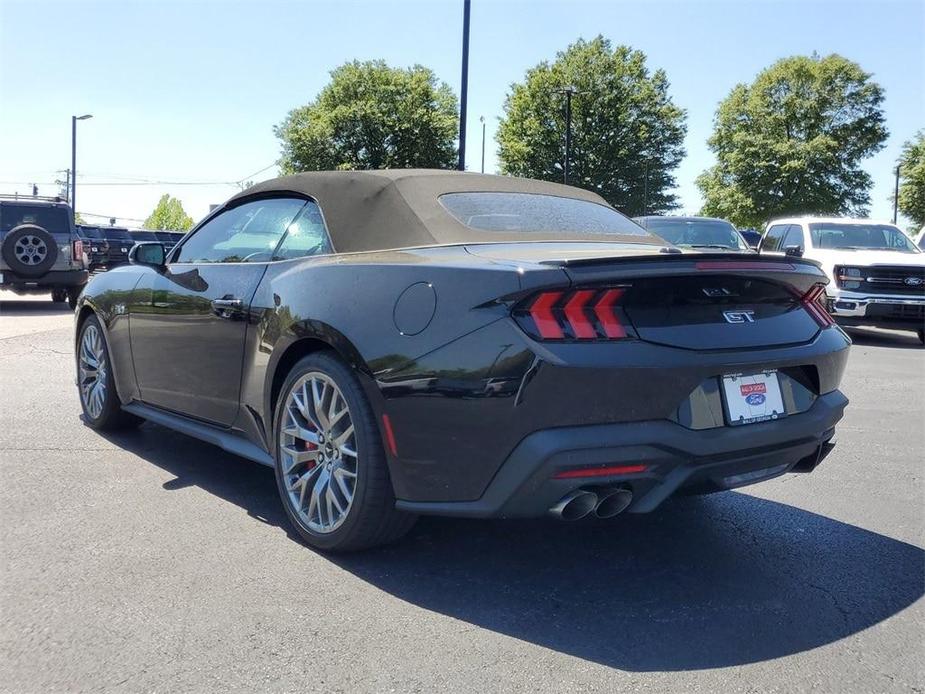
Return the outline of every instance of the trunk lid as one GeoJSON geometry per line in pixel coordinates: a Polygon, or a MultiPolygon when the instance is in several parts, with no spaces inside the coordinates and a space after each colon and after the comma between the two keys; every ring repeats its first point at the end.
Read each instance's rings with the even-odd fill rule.
{"type": "MultiPolygon", "coordinates": [[[[542,320],[557,319],[565,340],[580,341],[593,333],[586,324],[597,326],[602,313],[594,308],[608,286],[622,290],[616,315],[628,324],[627,334],[649,342],[691,350],[737,349],[780,346],[808,342],[827,324],[823,307],[808,304],[807,293],[828,281],[816,262],[797,258],[719,253],[678,252],[674,247],[661,250],[611,244],[519,244],[515,247],[478,248],[474,253],[498,262],[559,267],[568,279],[568,289],[541,304],[542,320]],[[576,293],[589,289],[597,291],[584,301],[575,298],[576,293]],[[574,330],[569,315],[580,323],[578,331],[574,330]]],[[[596,328],[594,340],[607,332],[596,328]]]]}

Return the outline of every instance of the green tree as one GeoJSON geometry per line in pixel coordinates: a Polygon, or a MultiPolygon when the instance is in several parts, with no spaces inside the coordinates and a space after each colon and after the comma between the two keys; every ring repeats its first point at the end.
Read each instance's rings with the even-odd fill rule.
{"type": "Polygon", "coordinates": [[[553,63],[543,62],[528,70],[522,83],[513,84],[504,104],[505,113],[496,132],[502,173],[558,182],[563,181],[566,121],[564,88],[573,87],[578,91],[572,97],[572,145],[570,155],[569,184],[595,191],[628,215],[663,212],[677,207],[673,172],[684,156],[685,112],[673,103],[668,93],[669,83],[663,70],[649,72],[643,52],[622,45],[615,48],[600,35],[591,41],[579,40],[557,55],[553,63]]]}
{"type": "Polygon", "coordinates": [[[899,162],[900,169],[899,210],[914,223],[916,230],[925,224],[925,130],[920,130],[912,140],[906,142],[903,147],[899,162]]]}
{"type": "Polygon", "coordinates": [[[180,201],[168,194],[164,194],[151,214],[142,225],[144,229],[157,230],[167,230],[188,231],[193,225],[193,220],[184,210],[180,201]]]}
{"type": "Polygon", "coordinates": [[[882,88],[855,63],[835,54],[823,58],[799,56],[782,59],[759,74],[751,85],[738,84],[718,107],[709,144],[718,162],[696,179],[705,200],[703,213],[726,218],[741,226],[759,226],[775,216],[798,214],[864,215],[870,201],[871,177],[860,167],[863,160],[881,149],[888,134],[884,124],[882,88]]]}
{"type": "Polygon", "coordinates": [[[417,65],[408,69],[392,68],[381,61],[348,62],[331,72],[331,80],[311,103],[291,111],[283,122],[273,129],[282,142],[281,169],[283,173],[312,170],[402,168],[452,168],[456,164],[457,153],[455,142],[458,127],[457,100],[449,86],[438,81],[430,69],[417,65]]]}

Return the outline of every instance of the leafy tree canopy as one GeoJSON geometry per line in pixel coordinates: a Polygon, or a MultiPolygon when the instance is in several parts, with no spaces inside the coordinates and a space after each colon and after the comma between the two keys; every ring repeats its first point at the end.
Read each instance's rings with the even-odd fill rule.
{"type": "Polygon", "coordinates": [[[904,144],[899,163],[900,169],[899,210],[915,224],[916,230],[925,224],[925,130],[920,130],[913,139],[904,144]]]}
{"type": "Polygon", "coordinates": [[[590,41],[579,40],[557,55],[554,63],[543,62],[527,71],[524,82],[511,85],[497,134],[502,173],[563,182],[566,122],[564,87],[574,87],[577,91],[572,98],[572,139],[569,184],[595,191],[628,215],[664,212],[677,207],[673,172],[684,156],[685,112],[673,103],[668,93],[669,83],[663,70],[649,72],[643,52],[621,45],[613,48],[609,40],[599,36],[590,41]]]}
{"type": "Polygon", "coordinates": [[[142,225],[144,229],[155,230],[165,230],[188,231],[193,225],[193,220],[184,210],[180,201],[168,194],[164,194],[151,214],[142,225]]]}
{"type": "Polygon", "coordinates": [[[347,63],[331,71],[331,80],[312,103],[291,111],[283,122],[273,129],[282,142],[281,171],[287,173],[312,170],[402,168],[453,168],[457,160],[456,140],[458,121],[456,97],[447,84],[438,81],[431,70],[418,65],[408,69],[392,68],[380,60],[347,63]]]}
{"type": "Polygon", "coordinates": [[[795,214],[865,215],[870,200],[871,178],[861,167],[862,161],[881,149],[888,134],[884,124],[882,88],[854,62],[835,55],[785,58],[760,73],[751,85],[738,84],[719,106],[709,144],[718,162],[696,180],[705,200],[703,213],[728,219],[740,226],[760,226],[772,217],[795,214]]]}

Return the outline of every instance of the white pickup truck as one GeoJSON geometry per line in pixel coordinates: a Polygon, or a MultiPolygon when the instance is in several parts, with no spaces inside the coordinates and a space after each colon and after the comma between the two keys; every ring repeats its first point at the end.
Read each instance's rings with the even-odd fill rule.
{"type": "Polygon", "coordinates": [[[769,221],[758,251],[763,254],[778,254],[795,253],[798,247],[803,256],[820,262],[831,281],[826,290],[828,311],[838,323],[845,326],[873,326],[914,331],[925,345],[925,253],[895,225],[866,219],[803,217],[769,221]]]}

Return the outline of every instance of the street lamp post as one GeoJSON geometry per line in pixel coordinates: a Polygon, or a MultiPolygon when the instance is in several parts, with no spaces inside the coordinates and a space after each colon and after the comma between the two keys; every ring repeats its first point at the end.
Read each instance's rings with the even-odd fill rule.
{"type": "Polygon", "coordinates": [[[893,225],[897,224],[898,216],[898,201],[900,177],[900,166],[901,165],[897,164],[895,172],[894,200],[893,219],[893,225]]]}
{"type": "Polygon", "coordinates": [[[566,122],[565,145],[564,175],[563,182],[567,185],[569,180],[571,145],[571,106],[572,96],[579,91],[573,86],[568,86],[557,90],[559,92],[565,93],[566,97],[566,122]]]}
{"type": "Polygon", "coordinates": [[[70,202],[72,210],[72,221],[76,224],[76,181],[77,177],[76,162],[76,129],[77,121],[92,118],[92,114],[87,114],[80,116],[72,116],[72,155],[71,178],[71,183],[70,202]]]}
{"type": "Polygon", "coordinates": [[[459,149],[458,170],[465,171],[466,141],[467,106],[468,84],[469,40],[470,10],[470,0],[464,0],[463,33],[462,42],[462,60],[460,104],[459,141],[459,149]]]}
{"type": "Polygon", "coordinates": [[[481,173],[485,173],[485,146],[486,124],[484,116],[480,116],[480,121],[482,125],[482,132],[481,155],[481,173]]]}

